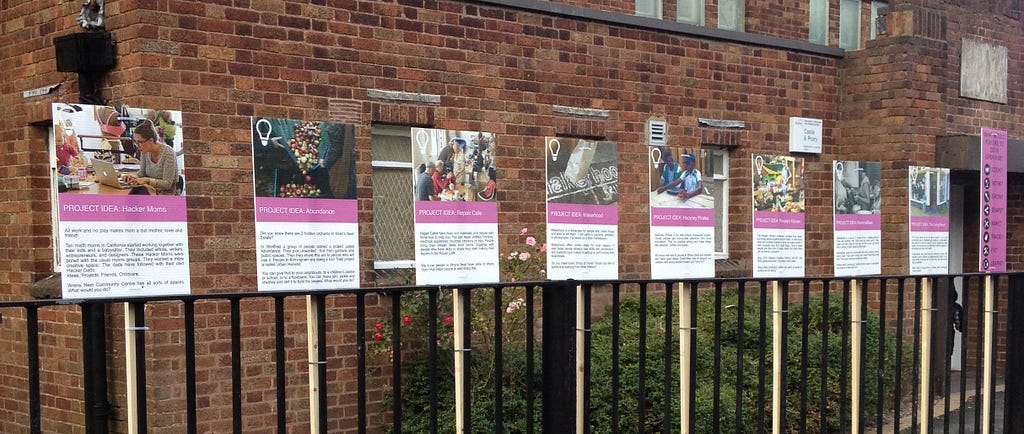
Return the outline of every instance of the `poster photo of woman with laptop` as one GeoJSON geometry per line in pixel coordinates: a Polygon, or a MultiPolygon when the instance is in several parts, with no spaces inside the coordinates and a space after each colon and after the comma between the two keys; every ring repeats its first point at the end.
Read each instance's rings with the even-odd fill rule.
{"type": "Polygon", "coordinates": [[[184,162],[181,138],[176,132],[182,127],[181,111],[59,103],[53,106],[54,136],[52,152],[55,164],[54,183],[60,193],[103,194],[184,195],[184,162]]]}

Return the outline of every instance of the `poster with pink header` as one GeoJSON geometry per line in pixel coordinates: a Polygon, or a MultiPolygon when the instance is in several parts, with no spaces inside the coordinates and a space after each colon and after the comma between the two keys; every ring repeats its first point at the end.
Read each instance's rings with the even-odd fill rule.
{"type": "Polygon", "coordinates": [[[546,276],[551,279],[604,280],[618,278],[618,198],[617,147],[615,143],[582,139],[547,137],[544,148],[546,167],[546,233],[548,244],[546,276]]]}
{"type": "Polygon", "coordinates": [[[979,272],[1006,272],[1007,206],[1007,132],[1002,130],[988,129],[983,128],[981,134],[981,179],[979,229],[979,272]]]}
{"type": "Polygon", "coordinates": [[[416,275],[416,284],[445,284],[488,283],[500,281],[499,265],[497,211],[498,183],[494,156],[495,134],[483,132],[436,129],[413,128],[411,132],[413,169],[411,173],[414,204],[416,275]]]}
{"type": "Polygon", "coordinates": [[[910,273],[915,275],[942,274],[949,272],[950,187],[949,169],[918,166],[909,166],[909,260],[910,273]]]}
{"type": "Polygon", "coordinates": [[[754,154],[752,158],[753,236],[753,278],[770,278],[803,277],[805,272],[805,228],[803,175],[804,159],[785,156],[759,155],[754,154]]]}
{"type": "Polygon", "coordinates": [[[692,150],[669,146],[653,146],[648,149],[650,160],[650,189],[651,273],[652,279],[699,278],[715,277],[714,243],[715,231],[715,212],[712,191],[715,182],[702,173],[714,173],[714,158],[698,158],[692,150]]]}
{"type": "Polygon", "coordinates": [[[881,274],[881,164],[877,162],[849,161],[833,161],[833,210],[834,233],[833,258],[835,276],[852,276],[881,274]]]}
{"type": "Polygon", "coordinates": [[[355,168],[354,125],[313,121],[253,117],[251,120],[258,291],[310,290],[360,287],[355,168]]]}
{"type": "Polygon", "coordinates": [[[57,203],[57,245],[62,274],[62,294],[65,299],[172,295],[190,294],[189,255],[181,136],[182,114],[178,111],[58,103],[52,106],[54,126],[53,164],[57,203]]]}

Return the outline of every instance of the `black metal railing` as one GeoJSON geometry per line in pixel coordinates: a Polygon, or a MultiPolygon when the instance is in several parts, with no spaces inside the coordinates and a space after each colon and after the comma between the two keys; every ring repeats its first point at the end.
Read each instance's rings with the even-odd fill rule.
{"type": "MultiPolygon", "coordinates": [[[[246,432],[254,412],[271,410],[278,433],[308,426],[319,432],[344,431],[355,415],[354,431],[432,432],[576,432],[835,432],[981,432],[984,426],[1007,432],[1024,407],[1001,397],[1023,390],[1018,372],[1024,361],[1013,349],[1013,322],[1024,317],[1013,309],[1022,274],[995,275],[987,287],[985,275],[887,276],[853,279],[720,279],[693,281],[529,282],[485,286],[364,288],[355,290],[213,294],[122,299],[0,302],[0,328],[17,328],[11,336],[23,336],[24,353],[0,354],[6,364],[26,367],[27,378],[4,378],[4,384],[21,384],[27,392],[27,402],[4,401],[11,421],[24,420],[24,432],[49,432],[74,422],[49,417],[57,401],[41,396],[46,372],[64,365],[40,364],[40,341],[58,332],[41,328],[70,311],[82,311],[82,376],[109,372],[132,388],[113,403],[128,407],[127,422],[140,430],[217,431],[221,425],[236,433],[246,432]],[[98,350],[89,337],[122,330],[117,320],[124,319],[125,344],[133,351],[127,367],[111,361],[112,344],[98,350]],[[146,379],[166,377],[164,358],[183,358],[184,387],[181,392],[154,393],[167,386],[146,379]],[[181,351],[172,355],[147,351],[148,332],[180,333],[181,351]],[[154,424],[150,400],[182,403],[184,420],[154,424]],[[274,405],[257,407],[267,394],[246,395],[252,376],[272,377],[274,405]],[[230,408],[229,422],[197,413],[215,404],[230,408]],[[230,369],[230,392],[218,389],[210,373],[230,369]],[[251,322],[265,309],[273,328],[256,330],[251,322]],[[106,324],[89,324],[85,312],[107,310],[106,324]],[[200,330],[206,336],[228,336],[227,347],[196,339],[200,330]],[[294,361],[304,342],[309,344],[307,370],[294,361]],[[301,333],[302,313],[313,322],[301,333]],[[267,353],[267,358],[247,358],[248,353],[267,353]],[[295,385],[310,381],[308,394],[295,385]],[[274,366],[255,368],[254,359],[274,366]],[[960,349],[958,360],[950,359],[954,347],[960,349]],[[306,312],[295,302],[305,298],[306,312]],[[306,408],[292,404],[309,399],[306,408]],[[123,303],[124,318],[115,313],[123,303]]],[[[86,432],[106,432],[110,415],[104,397],[83,389],[86,432]]]]}

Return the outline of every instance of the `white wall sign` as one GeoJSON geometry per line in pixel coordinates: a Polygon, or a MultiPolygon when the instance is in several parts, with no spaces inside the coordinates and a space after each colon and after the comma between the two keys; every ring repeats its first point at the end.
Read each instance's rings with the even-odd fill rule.
{"type": "Polygon", "coordinates": [[[822,151],[822,120],[818,119],[806,118],[790,117],[790,129],[789,152],[811,153],[820,154],[822,151]]]}

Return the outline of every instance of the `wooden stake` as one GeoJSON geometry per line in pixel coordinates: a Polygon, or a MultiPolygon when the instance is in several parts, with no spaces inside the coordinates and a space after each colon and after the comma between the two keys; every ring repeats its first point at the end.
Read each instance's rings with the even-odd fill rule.
{"type": "Polygon", "coordinates": [[[932,285],[929,278],[921,278],[921,340],[920,345],[921,349],[920,366],[921,375],[919,379],[920,390],[919,405],[919,425],[921,434],[926,434],[930,432],[929,408],[931,407],[930,390],[931,381],[930,362],[932,351],[932,317],[933,313],[932,306],[932,285]]]}
{"type": "Polygon", "coordinates": [[[321,318],[319,318],[319,304],[323,301],[318,297],[306,295],[307,307],[307,336],[309,392],[309,403],[310,433],[317,434],[321,432],[320,421],[320,395],[319,391],[322,386],[322,379],[320,378],[319,359],[319,350],[320,346],[318,329],[317,327],[321,318]]]}
{"type": "Polygon", "coordinates": [[[863,319],[862,290],[857,279],[850,279],[851,321],[851,432],[856,433],[861,432],[861,401],[862,393],[861,389],[862,363],[863,359],[862,355],[863,319]]]}
{"type": "Polygon", "coordinates": [[[689,434],[691,409],[693,404],[690,400],[690,390],[692,386],[691,370],[693,361],[690,357],[692,345],[692,331],[695,326],[691,310],[691,287],[685,283],[679,283],[680,341],[679,351],[680,359],[680,404],[681,434],[689,434]]]}
{"type": "Polygon", "coordinates": [[[995,305],[994,277],[990,275],[985,275],[984,282],[985,291],[984,310],[985,312],[983,338],[983,390],[978,392],[982,395],[982,434],[991,434],[992,406],[992,380],[994,363],[993,352],[994,335],[995,305]]]}
{"type": "Polygon", "coordinates": [[[771,281],[773,312],[773,352],[772,356],[773,360],[772,423],[772,432],[775,434],[782,434],[782,425],[784,406],[784,396],[782,388],[784,371],[784,361],[782,358],[783,336],[784,325],[783,320],[783,302],[784,292],[782,287],[778,281],[771,281]]]}
{"type": "Polygon", "coordinates": [[[587,421],[585,420],[584,395],[585,390],[584,365],[585,352],[584,343],[586,338],[586,334],[584,320],[585,311],[583,285],[576,285],[576,311],[575,342],[576,352],[575,356],[576,372],[576,398],[575,402],[576,422],[576,433],[585,433],[584,425],[587,421]]]}
{"type": "Polygon", "coordinates": [[[466,340],[464,323],[466,319],[463,314],[464,304],[462,294],[467,289],[453,289],[453,310],[454,344],[455,407],[456,415],[456,433],[462,434],[465,433],[464,421],[467,410],[464,405],[464,373],[466,369],[464,356],[465,354],[464,348],[466,340]]]}

